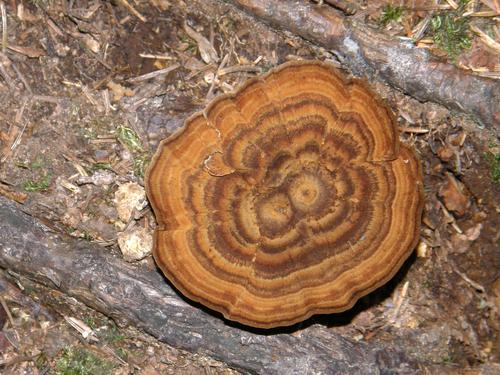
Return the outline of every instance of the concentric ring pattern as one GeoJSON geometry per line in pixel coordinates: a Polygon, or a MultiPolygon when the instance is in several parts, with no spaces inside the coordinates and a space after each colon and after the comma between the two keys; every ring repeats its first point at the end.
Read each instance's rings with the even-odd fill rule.
{"type": "Polygon", "coordinates": [[[251,326],[267,328],[292,324],[318,313],[338,312],[350,308],[356,300],[388,281],[409,255],[418,241],[422,203],[422,179],[418,161],[411,150],[399,142],[395,123],[388,109],[360,81],[344,79],[331,65],[318,62],[295,62],[283,65],[261,77],[250,80],[235,93],[217,98],[204,111],[189,118],[180,132],[162,142],[151,164],[146,180],[148,195],[158,222],[155,238],[154,256],[158,265],[172,283],[186,296],[222,313],[225,317],[251,326]]]}

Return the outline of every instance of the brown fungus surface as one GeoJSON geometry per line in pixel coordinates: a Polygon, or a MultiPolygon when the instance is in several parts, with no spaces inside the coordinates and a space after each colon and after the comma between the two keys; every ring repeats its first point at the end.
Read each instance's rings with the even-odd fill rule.
{"type": "Polygon", "coordinates": [[[225,317],[251,326],[267,328],[290,325],[316,314],[348,310],[359,298],[388,282],[411,253],[418,240],[423,198],[420,165],[411,149],[400,144],[395,122],[388,108],[360,81],[344,79],[331,65],[318,62],[295,62],[285,64],[262,76],[250,80],[235,93],[217,98],[204,111],[189,118],[181,131],[162,142],[146,175],[147,191],[158,222],[155,238],[154,256],[158,265],[172,283],[186,296],[222,313],[225,317]]]}

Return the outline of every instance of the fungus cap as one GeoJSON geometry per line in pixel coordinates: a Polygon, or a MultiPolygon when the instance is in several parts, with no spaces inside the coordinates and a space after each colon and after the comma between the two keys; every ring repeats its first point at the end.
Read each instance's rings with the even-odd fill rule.
{"type": "Polygon", "coordinates": [[[227,318],[250,326],[266,328],[290,325],[316,314],[339,312],[349,309],[358,299],[384,284],[393,276],[410,254],[418,241],[423,199],[420,165],[412,150],[399,142],[396,124],[389,109],[359,80],[347,80],[328,63],[305,61],[284,64],[262,76],[251,79],[234,93],[216,98],[205,110],[190,117],[181,130],[160,144],[146,175],[147,192],[158,223],[154,236],[154,257],[158,266],[178,290],[191,299],[221,313],[227,318]]]}

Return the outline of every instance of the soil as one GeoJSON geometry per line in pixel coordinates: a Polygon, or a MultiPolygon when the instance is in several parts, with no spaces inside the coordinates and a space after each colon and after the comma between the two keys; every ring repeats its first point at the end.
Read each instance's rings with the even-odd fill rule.
{"type": "MultiPolygon", "coordinates": [[[[129,8],[102,1],[41,1],[24,2],[12,0],[6,3],[9,47],[0,56],[0,193],[23,203],[25,210],[53,228],[102,245],[103,249],[124,257],[118,245],[120,235],[132,228],[147,228],[146,236],[153,232],[155,220],[148,206],[136,208],[125,218],[114,197],[120,186],[130,183],[143,187],[144,170],[159,142],[182,126],[184,120],[219,93],[229,92],[254,75],[290,59],[318,59],[336,62],[333,54],[293,36],[274,31],[221,2],[148,1],[130,2],[147,22],[143,22],[129,8]],[[200,53],[206,51],[188,35],[186,24],[215,48],[218,59],[200,53]],[[166,68],[166,73],[142,80],[142,75],[166,68]],[[223,68],[235,66],[234,70],[221,75],[223,68]]],[[[447,366],[451,373],[467,368],[480,373],[500,371],[500,258],[499,254],[500,222],[500,186],[491,178],[492,167],[485,154],[499,152],[498,134],[479,126],[473,119],[430,102],[422,103],[377,81],[369,84],[393,108],[401,129],[401,141],[413,145],[420,156],[424,174],[426,203],[419,247],[385,292],[363,298],[350,313],[311,319],[355,340],[391,340],[408,349],[411,355],[447,366]]],[[[0,322],[4,328],[0,333],[1,373],[64,373],[65,362],[77,362],[71,354],[80,349],[110,363],[110,373],[164,374],[230,374],[238,372],[210,358],[169,347],[132,328],[118,328],[112,321],[71,299],[27,281],[15,284],[7,269],[2,271],[0,322]],[[72,316],[93,332],[86,338],[67,321],[72,316]]],[[[155,268],[151,255],[137,262],[137,267],[155,268]]]]}

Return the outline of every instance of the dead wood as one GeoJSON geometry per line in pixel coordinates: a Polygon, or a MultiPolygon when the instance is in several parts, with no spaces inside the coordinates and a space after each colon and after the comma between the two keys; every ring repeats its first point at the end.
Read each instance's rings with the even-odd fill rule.
{"type": "Polygon", "coordinates": [[[433,57],[428,51],[415,47],[412,43],[387,36],[365,24],[351,19],[329,6],[318,6],[302,0],[232,0],[235,5],[274,27],[289,31],[334,52],[341,62],[350,68],[354,74],[370,78],[381,77],[385,82],[422,101],[433,101],[453,109],[474,115],[484,126],[499,128],[500,122],[500,86],[496,80],[475,76],[466,71],[433,57]]]}
{"type": "Polygon", "coordinates": [[[131,265],[111,255],[99,246],[56,233],[32,217],[21,211],[19,205],[0,196],[0,266],[14,275],[19,274],[46,286],[56,289],[113,318],[117,323],[134,325],[166,343],[196,353],[202,353],[223,361],[229,365],[249,373],[283,374],[306,373],[351,373],[374,374],[384,370],[390,372],[425,366],[406,356],[403,349],[384,344],[355,342],[331,331],[323,325],[311,325],[279,331],[252,331],[225,321],[221,318],[181,299],[158,272],[131,265]]]}

